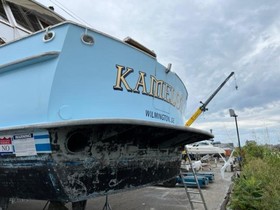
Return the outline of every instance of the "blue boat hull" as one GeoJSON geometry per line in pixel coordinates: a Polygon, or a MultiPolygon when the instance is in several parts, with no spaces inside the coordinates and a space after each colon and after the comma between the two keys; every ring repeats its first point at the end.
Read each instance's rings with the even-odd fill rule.
{"type": "Polygon", "coordinates": [[[46,124],[77,120],[94,119],[131,119],[165,123],[177,125],[183,125],[187,94],[185,86],[176,74],[172,72],[166,73],[166,68],[157,62],[155,58],[125,43],[94,31],[88,30],[80,26],[69,23],[65,23],[52,28],[55,37],[48,42],[42,40],[45,35],[44,31],[0,47],[1,56],[0,61],[0,97],[4,99],[0,111],[1,118],[0,129],[7,129],[12,127],[39,124],[46,124]],[[93,45],[84,44],[81,40],[81,36],[85,33],[92,36],[95,41],[93,45]]]}
{"type": "Polygon", "coordinates": [[[42,31],[0,47],[0,96],[3,100],[0,105],[0,197],[12,197],[69,202],[82,201],[96,196],[164,181],[176,176],[180,169],[180,149],[183,145],[214,137],[207,132],[183,126],[187,92],[183,83],[175,73],[167,71],[165,67],[158,63],[156,58],[125,43],[96,31],[71,23],[64,23],[53,27],[47,31],[42,31]],[[81,39],[84,35],[92,37],[94,44],[81,39]],[[47,35],[52,30],[52,36],[47,35]],[[48,41],[45,37],[51,37],[48,41]]]}

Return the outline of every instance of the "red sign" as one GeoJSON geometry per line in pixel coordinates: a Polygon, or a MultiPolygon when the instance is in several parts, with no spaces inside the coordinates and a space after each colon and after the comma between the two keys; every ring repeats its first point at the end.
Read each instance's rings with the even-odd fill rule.
{"type": "Polygon", "coordinates": [[[12,141],[10,137],[9,138],[3,137],[5,138],[0,138],[0,145],[3,144],[12,144],[12,141]]]}
{"type": "Polygon", "coordinates": [[[2,137],[4,136],[0,137],[0,154],[4,154],[13,153],[12,137],[2,137]]]}

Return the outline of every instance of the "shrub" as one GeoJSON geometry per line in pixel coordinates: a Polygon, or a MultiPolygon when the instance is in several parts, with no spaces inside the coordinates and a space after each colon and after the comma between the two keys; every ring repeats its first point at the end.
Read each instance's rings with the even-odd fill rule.
{"type": "Polygon", "coordinates": [[[280,206],[280,180],[279,176],[280,172],[280,159],[279,152],[269,148],[265,146],[259,146],[254,143],[250,143],[245,145],[242,150],[243,160],[243,169],[241,173],[239,178],[234,181],[234,186],[232,196],[230,202],[230,207],[234,210],[238,210],[261,209],[278,210],[280,206]]]}

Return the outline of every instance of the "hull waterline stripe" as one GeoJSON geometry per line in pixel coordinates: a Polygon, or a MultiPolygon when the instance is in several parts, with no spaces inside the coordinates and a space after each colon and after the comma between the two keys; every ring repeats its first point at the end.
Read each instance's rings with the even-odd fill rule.
{"type": "Polygon", "coordinates": [[[39,135],[35,134],[34,137],[35,140],[40,139],[49,139],[49,135],[47,134],[43,135],[39,135]]]}

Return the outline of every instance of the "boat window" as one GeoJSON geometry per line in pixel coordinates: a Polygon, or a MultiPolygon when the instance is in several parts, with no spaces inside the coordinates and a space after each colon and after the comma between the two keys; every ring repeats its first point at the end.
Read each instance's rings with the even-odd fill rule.
{"type": "Polygon", "coordinates": [[[3,20],[8,21],[8,19],[3,6],[2,2],[0,0],[0,20],[3,20]]]}
{"type": "Polygon", "coordinates": [[[29,21],[30,21],[31,24],[34,29],[34,31],[37,31],[42,29],[42,28],[39,23],[36,16],[33,14],[31,14],[31,13],[24,10],[25,11],[29,21]]]}
{"type": "Polygon", "coordinates": [[[50,24],[47,23],[39,18],[38,17],[40,24],[41,22],[41,24],[43,28],[47,28],[50,24]]]}
{"type": "Polygon", "coordinates": [[[196,145],[198,146],[206,146],[210,145],[206,142],[201,142],[196,145]]]}
{"type": "Polygon", "coordinates": [[[9,4],[16,21],[18,25],[19,25],[25,28],[30,31],[34,32],[42,29],[35,15],[30,11],[24,8],[17,5],[11,3],[9,4]]]}

